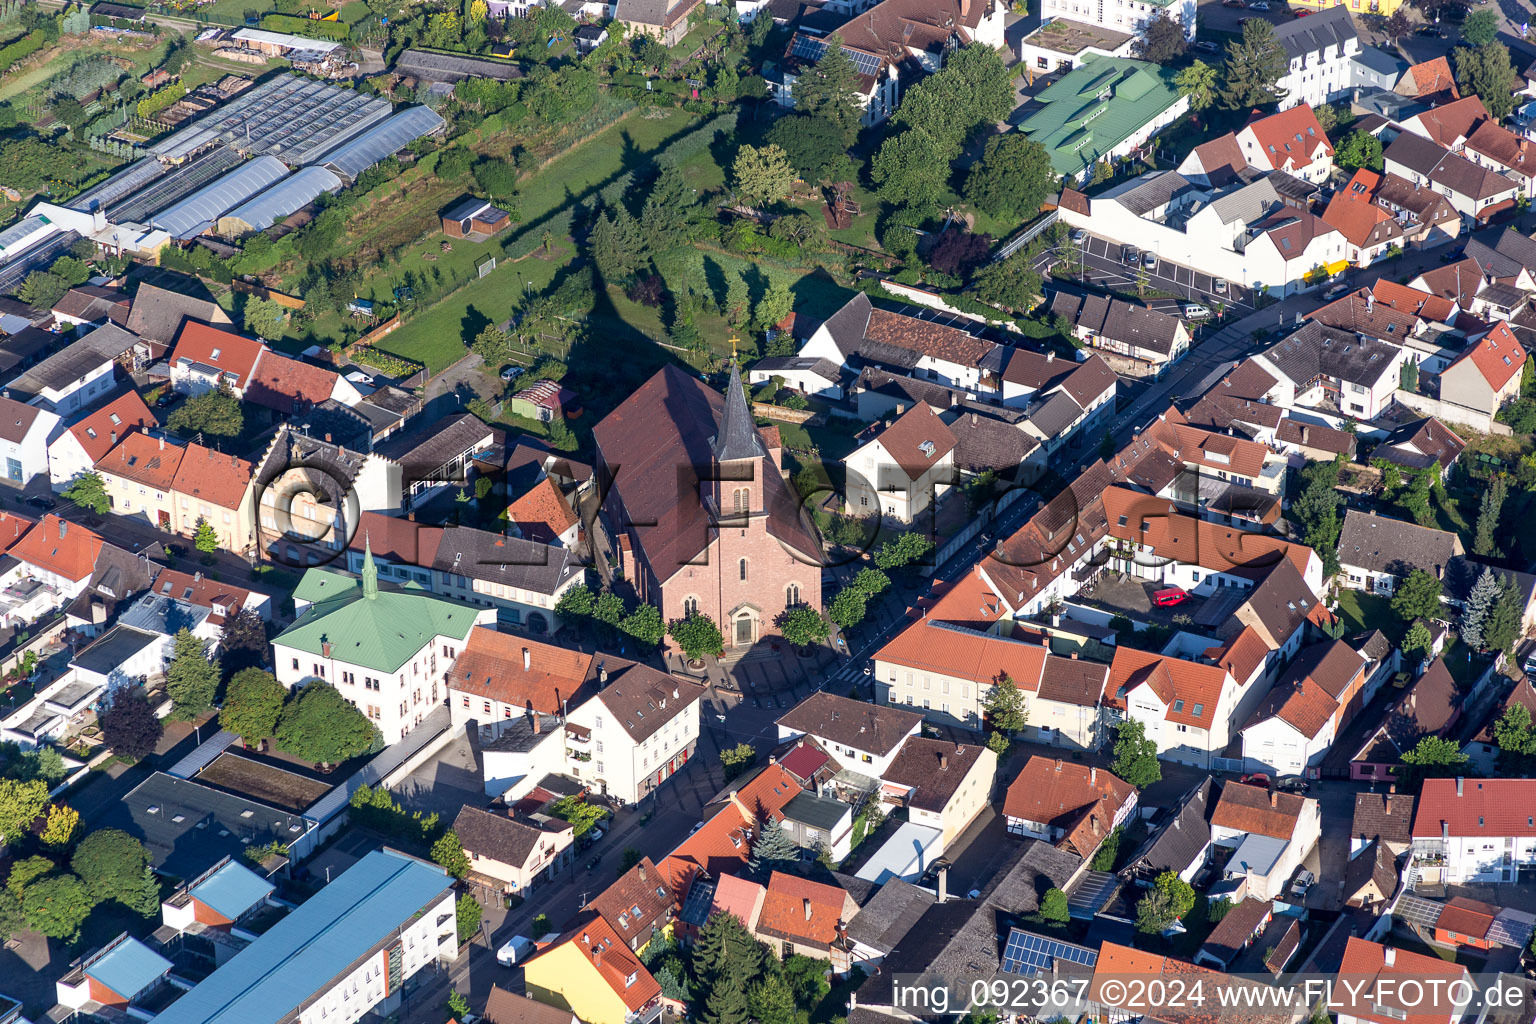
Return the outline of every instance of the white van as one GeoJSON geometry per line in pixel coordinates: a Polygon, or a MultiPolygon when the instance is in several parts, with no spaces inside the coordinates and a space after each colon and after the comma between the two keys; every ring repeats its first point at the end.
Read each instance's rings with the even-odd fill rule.
{"type": "Polygon", "coordinates": [[[504,966],[510,967],[533,953],[536,947],[532,939],[519,935],[514,937],[497,951],[496,957],[498,962],[504,966]]]}
{"type": "Polygon", "coordinates": [[[1201,319],[1208,318],[1211,314],[1210,310],[1203,305],[1192,303],[1185,303],[1182,308],[1183,316],[1187,319],[1201,319]]]}

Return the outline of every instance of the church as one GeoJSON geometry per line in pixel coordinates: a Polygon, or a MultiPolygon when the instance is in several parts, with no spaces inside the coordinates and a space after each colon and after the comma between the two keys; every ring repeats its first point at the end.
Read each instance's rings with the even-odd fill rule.
{"type": "Polygon", "coordinates": [[[782,474],[782,445],[776,427],[757,428],[742,382],[739,366],[733,361],[729,386],[724,398],[683,369],[670,365],[661,370],[596,426],[597,470],[605,493],[602,513],[619,553],[624,573],[642,600],[656,605],[668,623],[695,612],[710,616],[719,627],[727,648],[745,648],[778,631],[775,622],[786,609],[803,606],[821,609],[822,548],[810,515],[782,474]]]}

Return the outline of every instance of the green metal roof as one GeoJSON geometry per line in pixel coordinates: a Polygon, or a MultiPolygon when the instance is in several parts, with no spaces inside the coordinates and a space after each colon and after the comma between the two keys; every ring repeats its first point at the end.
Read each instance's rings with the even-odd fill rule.
{"type": "Polygon", "coordinates": [[[328,568],[310,568],[294,591],[295,600],[312,602],[296,622],[276,639],[282,645],[322,656],[325,641],[331,644],[333,658],[385,673],[396,672],[439,634],[466,640],[478,616],[475,608],[432,594],[413,585],[402,587],[378,584],[369,554],[362,579],[328,568]]]}
{"type": "Polygon", "coordinates": [[[1080,65],[1036,97],[1043,106],[1020,123],[1019,130],[1048,149],[1053,169],[1059,174],[1080,174],[1179,101],[1179,93],[1174,83],[1174,73],[1162,66],[1143,61],[1090,54],[1084,57],[1080,65]]]}

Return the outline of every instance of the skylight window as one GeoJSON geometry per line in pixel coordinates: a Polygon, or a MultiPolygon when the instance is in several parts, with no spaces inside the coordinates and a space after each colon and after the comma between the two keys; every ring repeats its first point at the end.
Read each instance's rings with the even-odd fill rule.
{"type": "Polygon", "coordinates": [[[1194,717],[1201,717],[1203,713],[1203,703],[1196,703],[1193,708],[1192,713],[1194,717]]]}
{"type": "Polygon", "coordinates": [[[1174,712],[1183,713],[1185,703],[1183,699],[1176,699],[1174,706],[1174,712]]]}

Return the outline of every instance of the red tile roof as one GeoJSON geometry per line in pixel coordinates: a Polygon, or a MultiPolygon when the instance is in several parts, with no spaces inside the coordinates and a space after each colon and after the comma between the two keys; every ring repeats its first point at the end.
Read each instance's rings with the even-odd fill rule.
{"type": "Polygon", "coordinates": [[[1529,139],[1518,135],[1490,120],[1486,120],[1477,125],[1467,140],[1465,148],[1483,155],[1516,173],[1528,177],[1536,174],[1536,147],[1532,147],[1529,139]]]}
{"type": "Polygon", "coordinates": [[[93,463],[104,457],[119,440],[135,430],[158,425],[156,418],[136,391],[129,390],[91,413],[73,425],[69,429],[93,463]]]}
{"type": "Polygon", "coordinates": [[[138,432],[129,434],[94,467],[99,471],[164,492],[171,490],[179,466],[185,454],[184,447],[138,432]]]}
{"type": "Polygon", "coordinates": [[[1212,825],[1284,840],[1291,839],[1307,799],[1295,794],[1278,792],[1261,786],[1229,781],[1224,785],[1211,821],[1212,825]]]}
{"type": "Polygon", "coordinates": [[[1507,323],[1499,322],[1490,332],[1463,353],[1451,365],[1469,361],[1475,366],[1494,391],[1500,391],[1522,372],[1527,355],[1526,351],[1513,334],[1507,323]]]}
{"type": "Polygon", "coordinates": [[[1203,655],[1228,672],[1239,684],[1247,683],[1268,657],[1269,648],[1262,636],[1251,626],[1245,625],[1242,630],[1229,639],[1224,645],[1207,649],[1203,655]]]}
{"type": "Polygon", "coordinates": [[[1371,292],[1377,303],[1436,322],[1446,323],[1453,317],[1456,307],[1450,299],[1399,284],[1386,278],[1380,278],[1373,284],[1371,292]]]}
{"type": "Polygon", "coordinates": [[[94,570],[95,562],[105,542],[100,536],[77,524],[67,523],[50,514],[13,545],[7,553],[26,563],[73,581],[85,580],[94,570]]]}
{"type": "Polygon", "coordinates": [[[30,518],[11,512],[0,510],[0,554],[8,553],[36,522],[30,518]]]}
{"type": "Polygon", "coordinates": [[[766,767],[733,793],[731,799],[747,815],[760,820],[772,820],[782,811],[783,807],[803,791],[797,779],[780,764],[774,763],[766,767]]]}
{"type": "Polygon", "coordinates": [[[1166,707],[1165,716],[1166,721],[1207,729],[1212,727],[1227,675],[1223,668],[1118,645],[1110,669],[1108,694],[1121,698],[1139,686],[1147,685],[1166,707]]]}
{"type": "Polygon", "coordinates": [[[1424,985],[1420,992],[1423,1001],[1405,1003],[1403,997],[1414,1000],[1413,989],[1401,993],[1398,988],[1407,980],[1422,981],[1430,978],[1451,980],[1466,978],[1465,968],[1437,957],[1400,949],[1393,949],[1356,937],[1349,937],[1339,966],[1338,976],[1351,978],[1349,984],[1340,986],[1331,1008],[1372,1024],[1441,1024],[1456,1017],[1460,1010],[1453,1009],[1444,983],[1438,988],[1424,985]],[[1378,1012],[1378,1005],[1390,1008],[1395,1012],[1388,1014],[1378,1012]],[[1437,991],[1441,994],[1439,1001],[1434,997],[1437,991]]]}
{"type": "Polygon", "coordinates": [[[1452,836],[1525,837],[1536,836],[1536,778],[1462,779],[1440,778],[1425,780],[1418,799],[1413,828],[1414,838],[1439,838],[1442,834],[1442,823],[1452,836]]]}
{"type": "Polygon", "coordinates": [[[1456,149],[1460,142],[1468,137],[1478,123],[1488,118],[1488,111],[1478,96],[1466,96],[1419,113],[1414,117],[1424,128],[1429,138],[1436,143],[1449,149],[1456,149]]]}
{"type": "Polygon", "coordinates": [[[1337,229],[1353,245],[1363,248],[1390,243],[1402,237],[1403,231],[1388,211],[1373,201],[1374,192],[1380,182],[1380,176],[1362,167],[1346,186],[1335,193],[1323,215],[1323,221],[1337,229]]]}
{"type": "Polygon", "coordinates": [[[527,492],[512,502],[507,511],[509,521],[516,525],[523,538],[542,543],[554,543],[560,535],[578,522],[576,515],[552,477],[547,476],[527,492]]]}
{"type": "MultiPolygon", "coordinates": [[[[155,576],[150,589],[156,594],[183,600],[198,606],[210,608],[221,607],[230,615],[249,604],[252,598],[251,591],[212,579],[200,573],[194,575],[169,569],[161,569],[155,576]]],[[[209,621],[220,626],[226,617],[216,613],[210,616],[209,621]]]]}
{"type": "Polygon", "coordinates": [[[776,937],[828,949],[836,942],[839,924],[845,924],[843,913],[848,894],[840,888],[774,870],[769,881],[758,921],[758,931],[776,937]]]}
{"type": "Polygon", "coordinates": [[[740,872],[750,860],[752,838],[758,827],[758,822],[749,819],[735,803],[727,803],[706,820],[703,826],[686,838],[659,866],[677,902],[683,901],[695,877],[701,872],[716,877],[740,872]]]}
{"type": "Polygon", "coordinates": [[[1305,105],[1299,105],[1251,122],[1243,131],[1251,131],[1258,144],[1259,152],[1245,154],[1247,161],[1257,167],[1269,166],[1277,170],[1305,167],[1318,158],[1319,149],[1322,157],[1332,158],[1334,150],[1312,109],[1305,105]]]}
{"type": "Polygon", "coordinates": [[[242,388],[248,383],[265,348],[261,342],[227,331],[221,330],[189,319],[184,325],[171,356],[173,365],[185,359],[218,369],[234,376],[236,385],[242,388]]]}
{"type": "Polygon", "coordinates": [[[1289,560],[1303,578],[1311,559],[1317,557],[1311,548],[1276,537],[1205,521],[1176,510],[1168,500],[1116,486],[1104,489],[1103,497],[1111,537],[1138,543],[1161,559],[1199,565],[1208,570],[1226,572],[1268,569],[1282,559],[1289,560]]]}
{"type": "Polygon", "coordinates": [[[916,480],[955,449],[957,442],[950,429],[927,402],[919,402],[883,429],[878,423],[866,442],[877,440],[909,480],[916,480]]]}
{"type": "Polygon", "coordinates": [[[1409,70],[1419,96],[1447,90],[1452,97],[1459,97],[1459,93],[1446,56],[1439,56],[1411,66],[1409,70]]]}
{"type": "Polygon", "coordinates": [[[331,398],[339,376],[336,372],[269,350],[264,350],[255,365],[255,370],[246,386],[244,398],[284,413],[302,412],[331,398]]]}
{"type": "Polygon", "coordinates": [[[1502,909],[1480,901],[1458,896],[1447,901],[1435,925],[1436,929],[1455,933],[1460,936],[1482,939],[1486,937],[1489,929],[1502,909]]]}
{"type": "Polygon", "coordinates": [[[637,1011],[661,995],[660,986],[622,939],[602,917],[594,915],[591,919],[573,929],[527,962],[531,962],[556,947],[570,944],[584,955],[602,978],[631,1011],[637,1011]]]}
{"type": "Polygon", "coordinates": [[[1135,794],[1134,788],[1107,770],[1034,754],[1008,788],[1003,809],[1006,816],[1050,825],[1065,831],[1064,842],[1081,856],[1088,856],[1108,834],[1120,810],[1135,794]]]}
{"type": "MultiPolygon", "coordinates": [[[[480,626],[473,629],[463,649],[448,671],[447,682],[449,690],[480,699],[486,698],[546,715],[562,714],[562,705],[572,700],[591,671],[592,655],[539,641],[530,637],[499,632],[491,627],[480,626]],[[524,668],[524,650],[528,651],[528,668],[524,668]]],[[[553,730],[558,725],[552,720],[545,724],[553,730]]],[[[450,692],[450,700],[460,698],[450,692]]]]}
{"type": "Polygon", "coordinates": [[[255,466],[245,460],[190,442],[174,478],[173,487],[176,491],[225,510],[238,510],[249,490],[255,466]]]}

